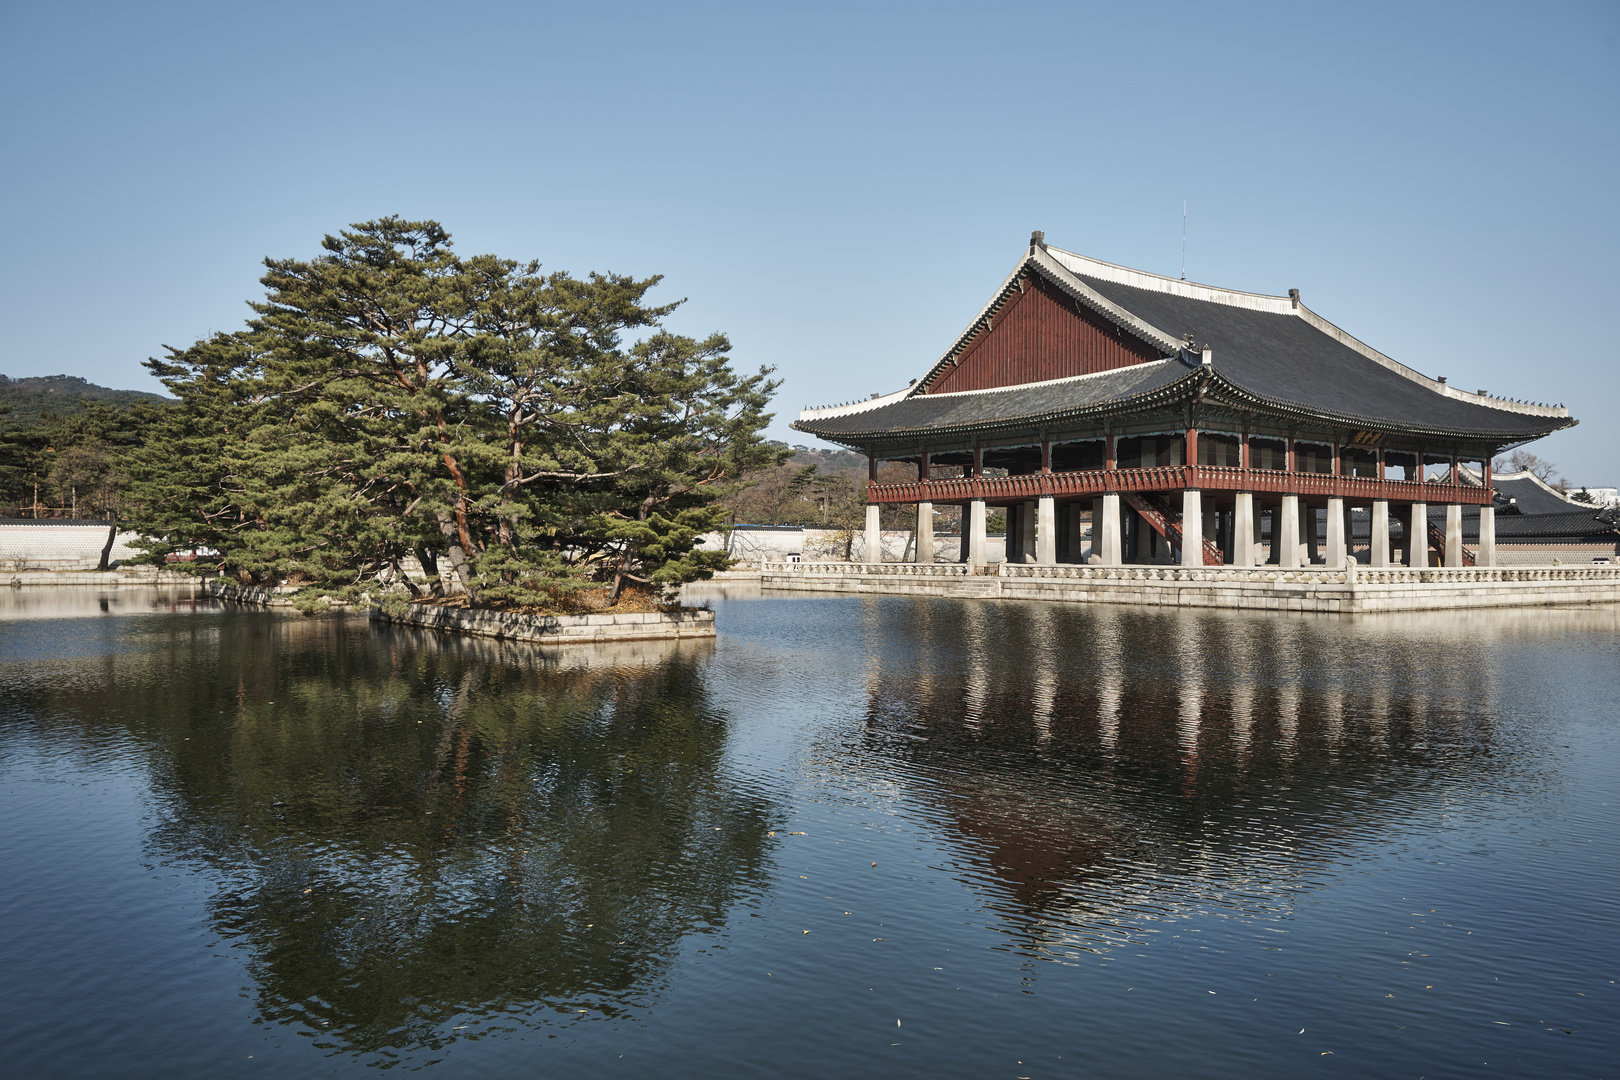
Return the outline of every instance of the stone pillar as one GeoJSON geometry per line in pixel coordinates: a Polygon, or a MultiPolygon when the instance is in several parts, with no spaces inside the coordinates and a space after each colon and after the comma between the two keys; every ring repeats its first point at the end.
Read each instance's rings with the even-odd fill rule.
{"type": "Polygon", "coordinates": [[[1200,567],[1204,565],[1203,550],[1203,519],[1200,490],[1195,488],[1184,489],[1181,521],[1182,535],[1181,566],[1186,567],[1200,567]]]}
{"type": "Polygon", "coordinates": [[[1406,530],[1407,534],[1407,566],[1411,568],[1427,568],[1429,564],[1428,559],[1428,523],[1426,503],[1413,502],[1410,507],[1410,523],[1406,530]]]}
{"type": "Polygon", "coordinates": [[[1370,516],[1370,552],[1369,565],[1373,567],[1388,567],[1390,563],[1390,547],[1389,504],[1387,500],[1374,500],[1370,516]]]}
{"type": "MultiPolygon", "coordinates": [[[[1476,555],[1476,565],[1480,567],[1496,566],[1494,506],[1481,506],[1479,512],[1479,537],[1476,555]]],[[[1488,460],[1484,468],[1489,469],[1488,460]]]]}
{"type": "Polygon", "coordinates": [[[1036,526],[1036,562],[1042,565],[1055,565],[1057,561],[1057,528],[1055,498],[1049,495],[1039,496],[1036,526]]]}
{"type": "Polygon", "coordinates": [[[1101,554],[1101,565],[1118,566],[1123,564],[1123,552],[1120,497],[1117,493],[1107,493],[1099,498],[1100,510],[1093,522],[1093,551],[1101,554]]]}
{"type": "Polygon", "coordinates": [[[1036,543],[1037,505],[1035,501],[1026,501],[1020,504],[1019,523],[1019,534],[1020,562],[1033,564],[1036,560],[1036,543]]]}
{"type": "Polygon", "coordinates": [[[1301,535],[1306,549],[1301,558],[1302,565],[1312,565],[1322,562],[1323,539],[1315,507],[1306,505],[1302,502],[1300,507],[1301,523],[1301,535]]]}
{"type": "Polygon", "coordinates": [[[1444,562],[1446,568],[1462,567],[1464,563],[1463,557],[1462,508],[1460,504],[1450,503],[1446,507],[1444,562]]]}
{"type": "Polygon", "coordinates": [[[973,566],[981,566],[986,564],[986,505],[983,498],[971,499],[965,509],[963,517],[963,530],[966,541],[966,561],[973,566]]]}
{"type": "Polygon", "coordinates": [[[1330,496],[1328,501],[1325,562],[1328,567],[1341,567],[1346,565],[1350,552],[1346,530],[1345,504],[1342,497],[1330,496]]]}
{"type": "Polygon", "coordinates": [[[1273,544],[1279,551],[1278,566],[1285,568],[1299,568],[1301,555],[1300,536],[1301,517],[1299,496],[1292,494],[1282,495],[1281,506],[1274,516],[1273,544]]]}
{"type": "Polygon", "coordinates": [[[933,504],[929,502],[919,502],[917,506],[916,547],[914,561],[920,564],[932,564],[935,560],[934,547],[933,504]]]}
{"type": "Polygon", "coordinates": [[[868,503],[866,508],[864,563],[882,563],[880,505],[868,503]]]}
{"type": "Polygon", "coordinates": [[[1234,566],[1253,566],[1255,561],[1256,546],[1253,538],[1258,530],[1254,511],[1253,494],[1248,492],[1240,492],[1235,495],[1232,548],[1234,566]]]}
{"type": "Polygon", "coordinates": [[[1263,506],[1255,502],[1251,518],[1252,524],[1250,565],[1260,565],[1263,561],[1261,554],[1261,549],[1263,541],[1263,506]]]}

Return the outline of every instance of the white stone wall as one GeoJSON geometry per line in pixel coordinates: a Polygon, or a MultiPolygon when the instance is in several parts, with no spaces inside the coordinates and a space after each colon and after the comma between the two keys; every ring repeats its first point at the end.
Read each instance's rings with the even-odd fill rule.
{"type": "MultiPolygon", "coordinates": [[[[42,523],[0,523],[0,571],[49,570],[95,570],[99,564],[100,552],[107,538],[108,524],[89,521],[42,523]]],[[[129,544],[137,537],[132,531],[118,534],[109,557],[112,564],[140,553],[129,544]]]]}
{"type": "MultiPolygon", "coordinates": [[[[780,562],[795,554],[805,561],[841,561],[848,547],[852,562],[866,562],[864,531],[856,529],[851,542],[848,531],[816,528],[740,528],[731,531],[728,552],[743,564],[756,564],[763,558],[780,562]]],[[[913,532],[909,530],[885,530],[882,535],[882,562],[912,561],[913,532]]],[[[935,533],[935,562],[957,562],[960,556],[960,537],[935,533]]],[[[1004,548],[1004,536],[989,536],[987,557],[991,562],[1002,561],[1004,548]]],[[[715,532],[703,535],[699,547],[711,550],[726,548],[726,534],[715,532]]]]}

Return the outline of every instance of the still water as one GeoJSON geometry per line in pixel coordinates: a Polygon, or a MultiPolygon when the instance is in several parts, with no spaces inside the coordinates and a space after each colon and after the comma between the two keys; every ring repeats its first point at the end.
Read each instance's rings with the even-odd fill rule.
{"type": "Polygon", "coordinates": [[[982,601],[760,595],[714,589],[720,640],[553,652],[328,619],[219,608],[182,591],[0,591],[0,1002],[8,1073],[18,1076],[307,1076],[392,1067],[451,1076],[1092,1077],[1615,1075],[1620,1015],[1620,609],[1606,608],[1364,618],[1256,616],[982,601]]]}

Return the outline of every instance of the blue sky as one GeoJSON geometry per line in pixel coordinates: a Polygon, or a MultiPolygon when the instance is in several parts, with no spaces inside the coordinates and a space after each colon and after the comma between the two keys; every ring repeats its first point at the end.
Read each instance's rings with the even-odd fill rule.
{"type": "Polygon", "coordinates": [[[14,376],[65,372],[117,387],[157,389],[139,364],[147,356],[242,322],[265,256],[312,256],[323,233],[388,213],[442,221],[462,251],[541,259],[549,268],[666,275],[663,297],[688,297],[676,329],[731,334],[739,366],[775,365],[784,382],[773,435],[802,443],[786,426],[800,408],[900,388],[941,353],[1012,266],[1036,228],[1054,245],[1154,272],[1179,274],[1183,199],[1189,204],[1188,278],[1276,295],[1296,286],[1313,309],[1392,356],[1461,387],[1569,405],[1583,424],[1535,446],[1579,484],[1620,482],[1618,368],[1611,339],[1620,283],[1620,4],[1120,5],[277,4],[7,4],[0,13],[5,257],[0,263],[0,372],[14,376]]]}

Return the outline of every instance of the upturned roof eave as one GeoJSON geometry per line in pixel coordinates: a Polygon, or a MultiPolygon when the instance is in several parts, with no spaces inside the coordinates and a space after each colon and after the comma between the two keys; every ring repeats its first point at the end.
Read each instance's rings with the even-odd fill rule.
{"type": "Polygon", "coordinates": [[[1539,438],[1579,423],[1573,417],[1547,418],[1558,422],[1509,432],[1410,424],[1388,419],[1322,409],[1261,394],[1243,387],[1217,372],[1211,385],[1219,387],[1223,395],[1238,399],[1231,403],[1234,407],[1252,406],[1335,425],[1422,437],[1483,442],[1510,443],[1539,438]]]}
{"type": "Polygon", "coordinates": [[[984,421],[915,427],[874,429],[833,433],[819,430],[812,421],[794,421],[789,427],[841,445],[856,446],[877,442],[903,442],[923,438],[954,437],[998,433],[1109,415],[1139,412],[1192,398],[1191,391],[1201,383],[1204,387],[1203,401],[1235,409],[1255,408],[1278,414],[1313,421],[1325,426],[1348,427],[1421,438],[1507,445],[1537,438],[1579,423],[1573,418],[1557,418],[1559,422],[1510,432],[1407,424],[1383,418],[1320,409],[1250,391],[1213,369],[1207,376],[1199,369],[1147,393],[1106,402],[984,421]]]}
{"type": "Polygon", "coordinates": [[[1184,376],[1146,393],[1094,404],[979,422],[908,428],[894,428],[853,432],[824,433],[802,420],[791,423],[790,427],[842,445],[851,446],[880,441],[901,441],[922,437],[952,436],[982,432],[987,434],[1047,425],[1107,414],[1138,412],[1171,404],[1191,397],[1190,391],[1200,382],[1200,372],[1191,371],[1184,376]]]}

